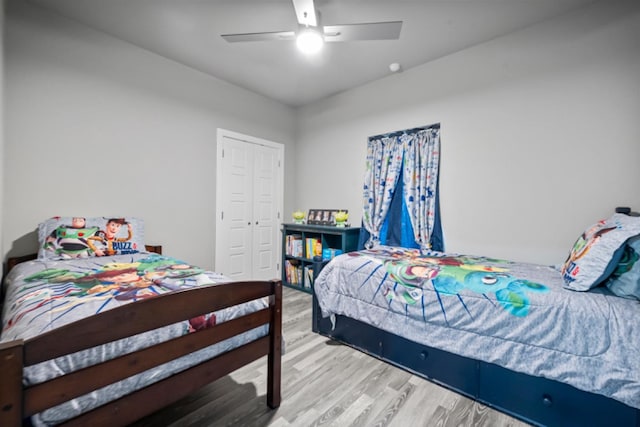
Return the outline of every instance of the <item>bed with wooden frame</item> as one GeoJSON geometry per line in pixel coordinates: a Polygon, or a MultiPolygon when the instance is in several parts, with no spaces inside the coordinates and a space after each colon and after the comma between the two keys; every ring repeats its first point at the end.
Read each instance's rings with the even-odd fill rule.
{"type": "Polygon", "coordinates": [[[528,265],[484,258],[456,257],[435,253],[425,255],[400,248],[381,247],[342,255],[331,261],[315,260],[314,269],[312,330],[532,424],[554,426],[640,426],[640,394],[639,390],[640,358],[638,351],[638,301],[618,297],[602,288],[589,292],[568,291],[557,285],[558,280],[539,281],[545,285],[520,280],[520,273],[532,268],[544,272],[550,280],[561,274],[548,266],[528,265]],[[592,353],[568,360],[580,360],[588,366],[593,360],[593,370],[555,364],[554,353],[562,360],[566,349],[572,350],[574,336],[583,335],[584,344],[575,339],[575,348],[585,348],[592,353]],[[599,383],[617,398],[577,388],[567,382],[570,378],[599,383]],[[532,375],[506,366],[514,359],[522,359],[543,375],[532,375]],[[612,325],[590,329],[583,321],[598,314],[612,325]],[[611,359],[604,355],[614,345],[627,349],[611,359]],[[501,341],[510,341],[531,346],[520,352],[510,342],[505,352],[501,341]],[[602,348],[590,343],[594,334],[605,335],[602,348]],[[555,344],[548,336],[571,336],[566,344],[555,344]],[[531,313],[545,310],[550,299],[556,307],[537,318],[531,313]],[[529,345],[527,331],[537,336],[545,343],[529,345]],[[483,330],[497,333],[488,344],[484,342],[483,330]],[[571,309],[565,323],[555,315],[571,309]],[[458,285],[451,279],[464,277],[463,285],[458,285]],[[626,387],[630,391],[623,396],[617,392],[626,387]],[[471,279],[475,273],[480,280],[474,283],[471,279]],[[422,269],[419,273],[412,269],[416,264],[422,269]],[[563,348],[551,349],[553,345],[567,345],[563,348]],[[534,324],[527,320],[527,314],[534,318],[534,324]],[[515,335],[513,331],[525,331],[524,335],[515,335]],[[605,368],[617,370],[611,376],[605,368]],[[453,271],[459,265],[466,270],[453,271]],[[433,339],[438,345],[426,345],[433,339]],[[457,348],[451,352],[442,347],[457,348]]]}
{"type": "MultiPolygon", "coordinates": [[[[175,401],[253,361],[267,354],[267,406],[277,408],[280,404],[282,293],[280,280],[224,283],[165,293],[151,298],[146,298],[93,315],[25,340],[21,339],[0,343],[0,426],[18,426],[29,422],[31,416],[62,403],[104,387],[264,325],[268,325],[268,335],[216,356],[66,421],[63,425],[126,425],[175,401]],[[269,299],[264,309],[190,333],[33,385],[24,385],[24,370],[31,366],[145,332],[258,299],[269,299]]],[[[23,262],[35,259],[35,254],[8,259],[7,270],[23,262]]],[[[147,250],[161,254],[161,246],[146,246],[147,250]]]]}

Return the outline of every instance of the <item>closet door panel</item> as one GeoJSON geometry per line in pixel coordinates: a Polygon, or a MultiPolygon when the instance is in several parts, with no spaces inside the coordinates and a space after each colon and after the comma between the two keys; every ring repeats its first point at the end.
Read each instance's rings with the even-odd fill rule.
{"type": "Polygon", "coordinates": [[[253,255],[254,265],[253,272],[256,279],[265,280],[277,278],[278,274],[276,267],[279,257],[277,241],[279,232],[279,223],[277,206],[279,198],[279,188],[278,171],[279,165],[278,150],[268,146],[254,145],[254,178],[253,207],[254,214],[253,249],[253,255]]]}
{"type": "Polygon", "coordinates": [[[229,138],[223,138],[223,153],[221,165],[223,182],[222,189],[223,195],[222,224],[225,225],[218,230],[217,238],[221,240],[222,253],[216,254],[221,261],[217,270],[235,280],[252,280],[252,235],[254,227],[253,222],[253,152],[251,144],[246,143],[229,138]]]}

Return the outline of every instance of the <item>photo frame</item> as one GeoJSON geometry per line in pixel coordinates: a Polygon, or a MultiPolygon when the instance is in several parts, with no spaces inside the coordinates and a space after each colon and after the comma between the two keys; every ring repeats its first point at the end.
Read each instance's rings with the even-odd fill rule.
{"type": "Polygon", "coordinates": [[[307,224],[317,225],[336,226],[335,214],[340,211],[345,212],[349,212],[345,209],[310,209],[308,213],[307,220],[307,224]]]}

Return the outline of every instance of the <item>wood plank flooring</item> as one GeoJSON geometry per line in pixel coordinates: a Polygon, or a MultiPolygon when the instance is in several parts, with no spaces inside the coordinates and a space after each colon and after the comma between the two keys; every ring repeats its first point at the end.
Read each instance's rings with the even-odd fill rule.
{"type": "Polygon", "coordinates": [[[285,351],[282,368],[282,404],[277,410],[270,410],[266,404],[266,358],[261,359],[207,386],[190,396],[136,423],[137,427],[176,426],[269,426],[274,427],[297,426],[390,426],[395,427],[418,426],[462,426],[521,427],[527,424],[367,355],[311,332],[311,295],[285,287],[283,302],[283,333],[285,340],[285,351]]]}

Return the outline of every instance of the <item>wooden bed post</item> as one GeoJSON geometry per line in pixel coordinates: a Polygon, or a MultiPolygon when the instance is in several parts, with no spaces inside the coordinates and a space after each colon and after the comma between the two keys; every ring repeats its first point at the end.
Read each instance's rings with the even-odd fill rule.
{"type": "Polygon", "coordinates": [[[268,359],[267,388],[267,404],[270,408],[274,409],[279,407],[281,402],[281,371],[282,317],[282,285],[280,280],[272,280],[274,296],[270,298],[271,315],[270,326],[270,339],[268,359]]]}
{"type": "Polygon", "coordinates": [[[17,340],[0,344],[0,374],[3,378],[0,382],[0,426],[20,426],[22,423],[22,411],[23,403],[22,399],[23,357],[24,340],[17,340]]]}

